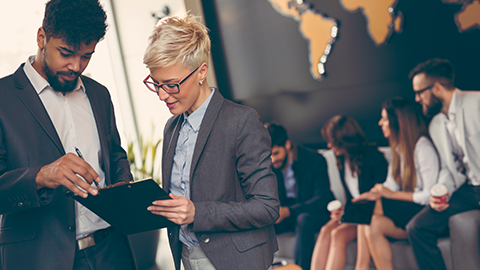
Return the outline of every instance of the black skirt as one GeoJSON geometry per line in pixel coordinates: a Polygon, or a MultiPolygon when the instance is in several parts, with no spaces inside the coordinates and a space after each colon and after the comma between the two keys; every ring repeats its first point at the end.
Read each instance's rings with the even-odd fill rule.
{"type": "Polygon", "coordinates": [[[404,230],[408,222],[420,211],[426,206],[411,202],[399,200],[394,200],[382,198],[382,205],[383,211],[385,216],[389,218],[394,222],[395,226],[404,230]]]}

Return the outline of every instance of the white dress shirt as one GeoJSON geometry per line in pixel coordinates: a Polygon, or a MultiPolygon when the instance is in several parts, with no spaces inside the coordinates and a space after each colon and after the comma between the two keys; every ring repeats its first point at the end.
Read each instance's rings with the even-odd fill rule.
{"type": "MultiPolygon", "coordinates": [[[[440,166],[439,157],[433,144],[429,139],[422,135],[416,142],[414,153],[414,161],[416,173],[416,186],[413,193],[413,202],[423,205],[429,204],[430,190],[432,186],[437,183],[440,166]]],[[[397,191],[401,190],[401,186],[394,180],[392,173],[392,166],[390,163],[389,166],[387,178],[383,185],[393,191],[397,191]]],[[[404,168],[404,158],[400,153],[400,164],[401,174],[403,174],[404,168]]],[[[393,148],[392,151],[396,151],[393,148]]]]}
{"type": "MultiPolygon", "coordinates": [[[[59,92],[55,92],[49,84],[32,66],[35,56],[29,57],[24,66],[24,70],[28,78],[37,92],[55,128],[64,148],[65,153],[75,153],[75,147],[79,148],[86,162],[88,162],[101,178],[100,186],[105,186],[105,175],[100,165],[101,148],[96,123],[86,91],[81,79],[79,78],[76,88],[71,92],[64,95],[59,92]]],[[[79,239],[88,235],[96,231],[110,226],[109,224],[85,207],[79,203],[75,201],[76,221],[76,238],[79,239]]]]}

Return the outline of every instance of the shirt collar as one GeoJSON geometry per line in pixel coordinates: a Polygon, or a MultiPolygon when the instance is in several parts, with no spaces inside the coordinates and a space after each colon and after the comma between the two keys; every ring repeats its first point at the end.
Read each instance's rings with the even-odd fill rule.
{"type": "MultiPolygon", "coordinates": [[[[27,60],[24,66],[24,71],[27,77],[30,81],[36,91],[39,95],[46,89],[51,89],[53,92],[53,89],[45,78],[44,78],[36,71],[32,65],[35,60],[35,56],[30,56],[27,60]]],[[[75,88],[74,91],[81,91],[85,93],[86,91],[82,81],[80,77],[79,77],[75,88]]]]}
{"type": "Polygon", "coordinates": [[[449,106],[448,112],[448,116],[450,119],[452,115],[454,117],[456,113],[456,95],[457,91],[455,89],[449,106]]]}
{"type": "Polygon", "coordinates": [[[202,121],[207,109],[210,102],[215,91],[215,89],[210,87],[211,93],[202,105],[196,110],[191,114],[189,116],[185,111],[184,113],[184,117],[185,121],[189,123],[192,128],[197,133],[199,129],[202,121]]]}

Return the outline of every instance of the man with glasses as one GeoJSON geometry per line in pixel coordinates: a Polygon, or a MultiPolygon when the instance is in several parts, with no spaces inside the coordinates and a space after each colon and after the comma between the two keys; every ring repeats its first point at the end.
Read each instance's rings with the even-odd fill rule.
{"type": "MultiPolygon", "coordinates": [[[[450,195],[448,203],[443,203],[435,197],[430,196],[430,206],[423,209],[407,226],[407,232],[420,268],[424,270],[429,269],[441,270],[446,268],[440,251],[437,245],[437,238],[447,229],[450,216],[470,210],[480,210],[480,91],[462,91],[454,87],[454,68],[448,60],[438,59],[432,59],[417,65],[410,73],[416,101],[422,105],[424,114],[433,117],[429,127],[430,136],[438,151],[442,164],[438,182],[446,186],[450,195]]],[[[480,263],[478,243],[479,216],[476,212],[473,216],[463,215],[463,222],[473,224],[474,230],[466,232],[466,237],[451,235],[453,269],[480,269],[480,263]]]]}
{"type": "Polygon", "coordinates": [[[278,249],[273,225],[279,216],[279,202],[275,176],[271,168],[271,148],[269,134],[260,121],[258,113],[251,109],[224,99],[218,89],[210,88],[206,80],[210,50],[210,41],[207,28],[193,16],[171,17],[161,20],[151,35],[143,60],[151,74],[143,80],[148,89],[156,94],[173,115],[165,125],[162,162],[162,183],[165,190],[170,193],[171,200],[156,201],[148,208],[152,213],[164,216],[177,225],[169,228],[169,239],[176,269],[181,270],[181,261],[186,270],[212,270],[216,269],[265,270],[271,267],[274,252],[278,249]]]}

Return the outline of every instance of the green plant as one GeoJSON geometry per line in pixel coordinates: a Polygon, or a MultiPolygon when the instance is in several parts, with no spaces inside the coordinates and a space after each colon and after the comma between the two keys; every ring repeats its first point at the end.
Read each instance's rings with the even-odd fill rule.
{"type": "Polygon", "coordinates": [[[140,153],[140,158],[141,159],[137,160],[134,149],[135,145],[135,142],[129,142],[127,148],[127,157],[130,167],[132,173],[135,181],[140,180],[147,178],[151,178],[155,180],[159,185],[161,184],[160,175],[156,172],[155,167],[157,165],[156,160],[158,148],[162,139],[160,139],[154,142],[151,140],[145,141],[141,136],[138,141],[140,153]]]}

